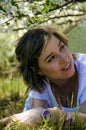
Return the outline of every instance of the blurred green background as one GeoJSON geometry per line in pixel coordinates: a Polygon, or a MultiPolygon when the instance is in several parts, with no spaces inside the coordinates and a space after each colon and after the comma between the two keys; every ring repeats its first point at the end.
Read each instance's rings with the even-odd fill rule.
{"type": "Polygon", "coordinates": [[[77,52],[82,53],[86,53],[86,22],[84,22],[80,24],[73,29],[71,29],[73,30],[68,33],[69,43],[69,47],[71,48],[72,52],[76,52],[75,53],[77,52]]]}

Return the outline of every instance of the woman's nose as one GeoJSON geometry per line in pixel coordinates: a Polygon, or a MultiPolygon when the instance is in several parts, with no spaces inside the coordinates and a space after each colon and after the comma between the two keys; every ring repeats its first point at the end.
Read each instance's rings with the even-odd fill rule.
{"type": "Polygon", "coordinates": [[[60,56],[59,60],[59,64],[64,64],[68,62],[68,57],[64,56],[60,56]]]}

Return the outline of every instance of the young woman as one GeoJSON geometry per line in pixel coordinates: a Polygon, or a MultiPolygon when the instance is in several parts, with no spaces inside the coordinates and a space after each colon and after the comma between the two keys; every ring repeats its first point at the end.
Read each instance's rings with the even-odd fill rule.
{"type": "Polygon", "coordinates": [[[1,122],[8,122],[9,118],[15,121],[18,121],[25,124],[33,122],[35,123],[39,122],[43,119],[41,118],[47,118],[45,117],[50,116],[51,120],[55,122],[56,118],[56,114],[55,113],[59,114],[60,117],[63,116],[64,120],[69,119],[74,119],[74,113],[78,112],[80,117],[84,120],[85,124],[86,122],[86,91],[86,81],[85,83],[86,77],[86,54],[72,54],[69,48],[68,47],[68,41],[65,35],[58,30],[50,27],[37,27],[27,31],[22,37],[17,45],[15,52],[16,54],[17,59],[19,63],[19,67],[18,68],[20,73],[23,77],[24,81],[27,85],[30,90],[29,96],[26,100],[24,110],[24,112],[17,114],[14,115],[8,118],[2,119],[1,122]]]}

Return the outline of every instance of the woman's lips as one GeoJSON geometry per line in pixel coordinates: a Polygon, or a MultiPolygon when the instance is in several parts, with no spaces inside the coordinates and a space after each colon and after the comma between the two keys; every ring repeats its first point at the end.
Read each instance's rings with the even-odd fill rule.
{"type": "Polygon", "coordinates": [[[70,70],[72,66],[71,67],[71,63],[70,63],[66,65],[65,68],[62,69],[62,71],[66,71],[70,70]]]}

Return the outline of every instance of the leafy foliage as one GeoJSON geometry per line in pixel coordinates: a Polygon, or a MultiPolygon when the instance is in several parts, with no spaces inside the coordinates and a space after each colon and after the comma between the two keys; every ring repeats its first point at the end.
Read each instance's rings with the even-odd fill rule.
{"type": "Polygon", "coordinates": [[[40,0],[42,1],[36,0],[35,1],[29,0],[11,0],[7,1],[1,1],[0,10],[1,8],[1,13],[0,15],[2,16],[1,23],[4,27],[4,30],[2,31],[5,31],[11,28],[15,31],[21,30],[22,29],[26,29],[36,25],[43,24],[49,24],[50,21],[50,24],[53,24],[53,21],[55,25],[63,25],[74,26],[71,24],[74,24],[78,22],[78,21],[82,21],[82,19],[86,19],[86,5],[85,1],[84,4],[80,2],[69,0],[40,0]],[[5,18],[3,23],[3,18],[5,18]],[[7,28],[7,29],[5,28],[6,26],[7,28]],[[17,23],[17,28],[16,26],[17,23]],[[21,27],[18,26],[20,25],[21,27]],[[72,18],[73,17],[75,18],[72,18]]]}
{"type": "Polygon", "coordinates": [[[14,54],[15,47],[17,39],[28,29],[38,25],[49,25],[54,26],[60,28],[60,30],[68,34],[74,27],[86,20],[86,2],[83,0],[84,1],[76,0],[0,0],[0,36],[1,34],[0,41],[0,74],[2,77],[3,73],[2,71],[7,70],[10,68],[15,66],[16,64],[16,62],[14,54]]]}

